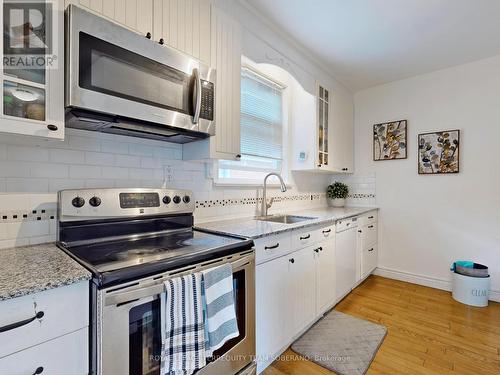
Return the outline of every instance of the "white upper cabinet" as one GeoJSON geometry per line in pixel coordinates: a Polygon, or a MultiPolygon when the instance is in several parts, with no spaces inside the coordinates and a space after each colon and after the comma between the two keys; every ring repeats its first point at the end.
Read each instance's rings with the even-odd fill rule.
{"type": "MultiPolygon", "coordinates": [[[[35,31],[29,39],[25,38],[24,47],[18,46],[16,40],[10,40],[6,35],[13,35],[15,31],[5,34],[0,43],[4,64],[3,68],[0,73],[0,78],[3,89],[3,99],[0,109],[0,132],[36,136],[57,139],[64,139],[64,9],[59,1],[52,2],[55,20],[50,26],[44,23],[36,31],[45,35],[51,35],[42,28],[51,27],[51,33],[57,33],[52,41],[46,41],[46,45],[52,46],[53,50],[45,54],[47,64],[41,64],[36,67],[22,67],[14,62],[27,61],[35,54],[31,51],[32,46],[25,43],[32,43],[37,37],[35,31]]],[[[10,25],[4,25],[4,19],[0,18],[0,24],[4,32],[10,25]]],[[[2,2],[0,6],[0,10],[3,14],[6,3],[2,2]]]]}
{"type": "Polygon", "coordinates": [[[66,4],[73,3],[86,8],[117,23],[156,41],[177,49],[209,65],[211,58],[211,17],[212,7],[211,0],[66,0],[66,4]]]}
{"type": "Polygon", "coordinates": [[[240,134],[241,73],[241,29],[239,24],[229,16],[220,10],[213,8],[211,25],[212,29],[211,58],[211,66],[217,70],[216,87],[216,108],[215,112],[216,134],[207,140],[185,144],[183,150],[184,160],[214,159],[237,160],[241,157],[240,134]]]}
{"type": "Polygon", "coordinates": [[[353,173],[353,133],[352,102],[340,96],[336,96],[329,88],[321,84],[316,85],[316,95],[311,95],[299,86],[294,89],[293,97],[292,114],[293,133],[292,138],[292,169],[314,172],[353,173]]]}

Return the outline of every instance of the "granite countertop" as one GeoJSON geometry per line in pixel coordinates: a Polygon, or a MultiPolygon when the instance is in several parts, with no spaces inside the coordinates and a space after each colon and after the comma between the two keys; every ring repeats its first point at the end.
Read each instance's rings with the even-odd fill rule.
{"type": "MultiPolygon", "coordinates": [[[[195,228],[220,234],[238,236],[253,239],[259,238],[292,230],[319,224],[326,224],[350,217],[360,215],[373,210],[378,210],[378,207],[346,207],[342,208],[327,207],[323,208],[308,209],[297,211],[287,212],[285,214],[312,217],[313,219],[291,224],[287,224],[255,220],[251,217],[209,222],[196,224],[195,228]]],[[[281,215],[282,213],[274,215],[281,215]]]]}
{"type": "Polygon", "coordinates": [[[1,261],[0,272],[0,301],[22,296],[91,279],[91,273],[68,256],[53,243],[47,243],[46,244],[18,247],[0,250],[0,257],[1,261]]]}

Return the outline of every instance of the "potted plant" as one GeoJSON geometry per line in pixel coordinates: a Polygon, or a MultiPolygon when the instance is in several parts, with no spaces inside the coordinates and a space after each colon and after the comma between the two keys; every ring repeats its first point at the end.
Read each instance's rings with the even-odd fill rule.
{"type": "Polygon", "coordinates": [[[341,182],[337,181],[327,187],[327,196],[329,205],[335,207],[345,207],[345,201],[348,195],[349,189],[347,185],[341,182]]]}

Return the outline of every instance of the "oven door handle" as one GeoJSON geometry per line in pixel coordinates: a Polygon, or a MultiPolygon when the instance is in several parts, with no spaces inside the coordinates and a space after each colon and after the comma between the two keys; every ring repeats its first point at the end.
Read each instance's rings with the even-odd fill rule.
{"type": "Polygon", "coordinates": [[[194,114],[192,120],[193,124],[198,124],[200,115],[201,107],[201,84],[202,86],[199,70],[196,68],[193,69],[193,74],[195,81],[195,88],[193,94],[193,98],[194,114]]]}
{"type": "MultiPolygon", "coordinates": [[[[154,284],[127,291],[117,291],[116,294],[112,294],[105,297],[105,306],[114,305],[123,305],[136,300],[160,294],[165,291],[164,281],[170,277],[165,278],[160,280],[156,280],[154,284]]],[[[242,257],[230,263],[232,267],[233,273],[234,273],[244,268],[253,267],[254,261],[254,254],[242,257]]],[[[223,264],[228,262],[213,262],[215,263],[210,263],[205,266],[198,269],[188,269],[184,272],[175,273],[172,277],[176,277],[196,272],[223,264]]]]}

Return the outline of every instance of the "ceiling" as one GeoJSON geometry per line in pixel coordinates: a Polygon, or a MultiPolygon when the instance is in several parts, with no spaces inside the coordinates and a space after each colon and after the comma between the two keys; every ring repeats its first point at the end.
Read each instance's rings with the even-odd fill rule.
{"type": "Polygon", "coordinates": [[[271,0],[246,0],[249,4],[330,68],[333,75],[354,92],[369,87],[500,54],[500,0],[271,0]]]}

